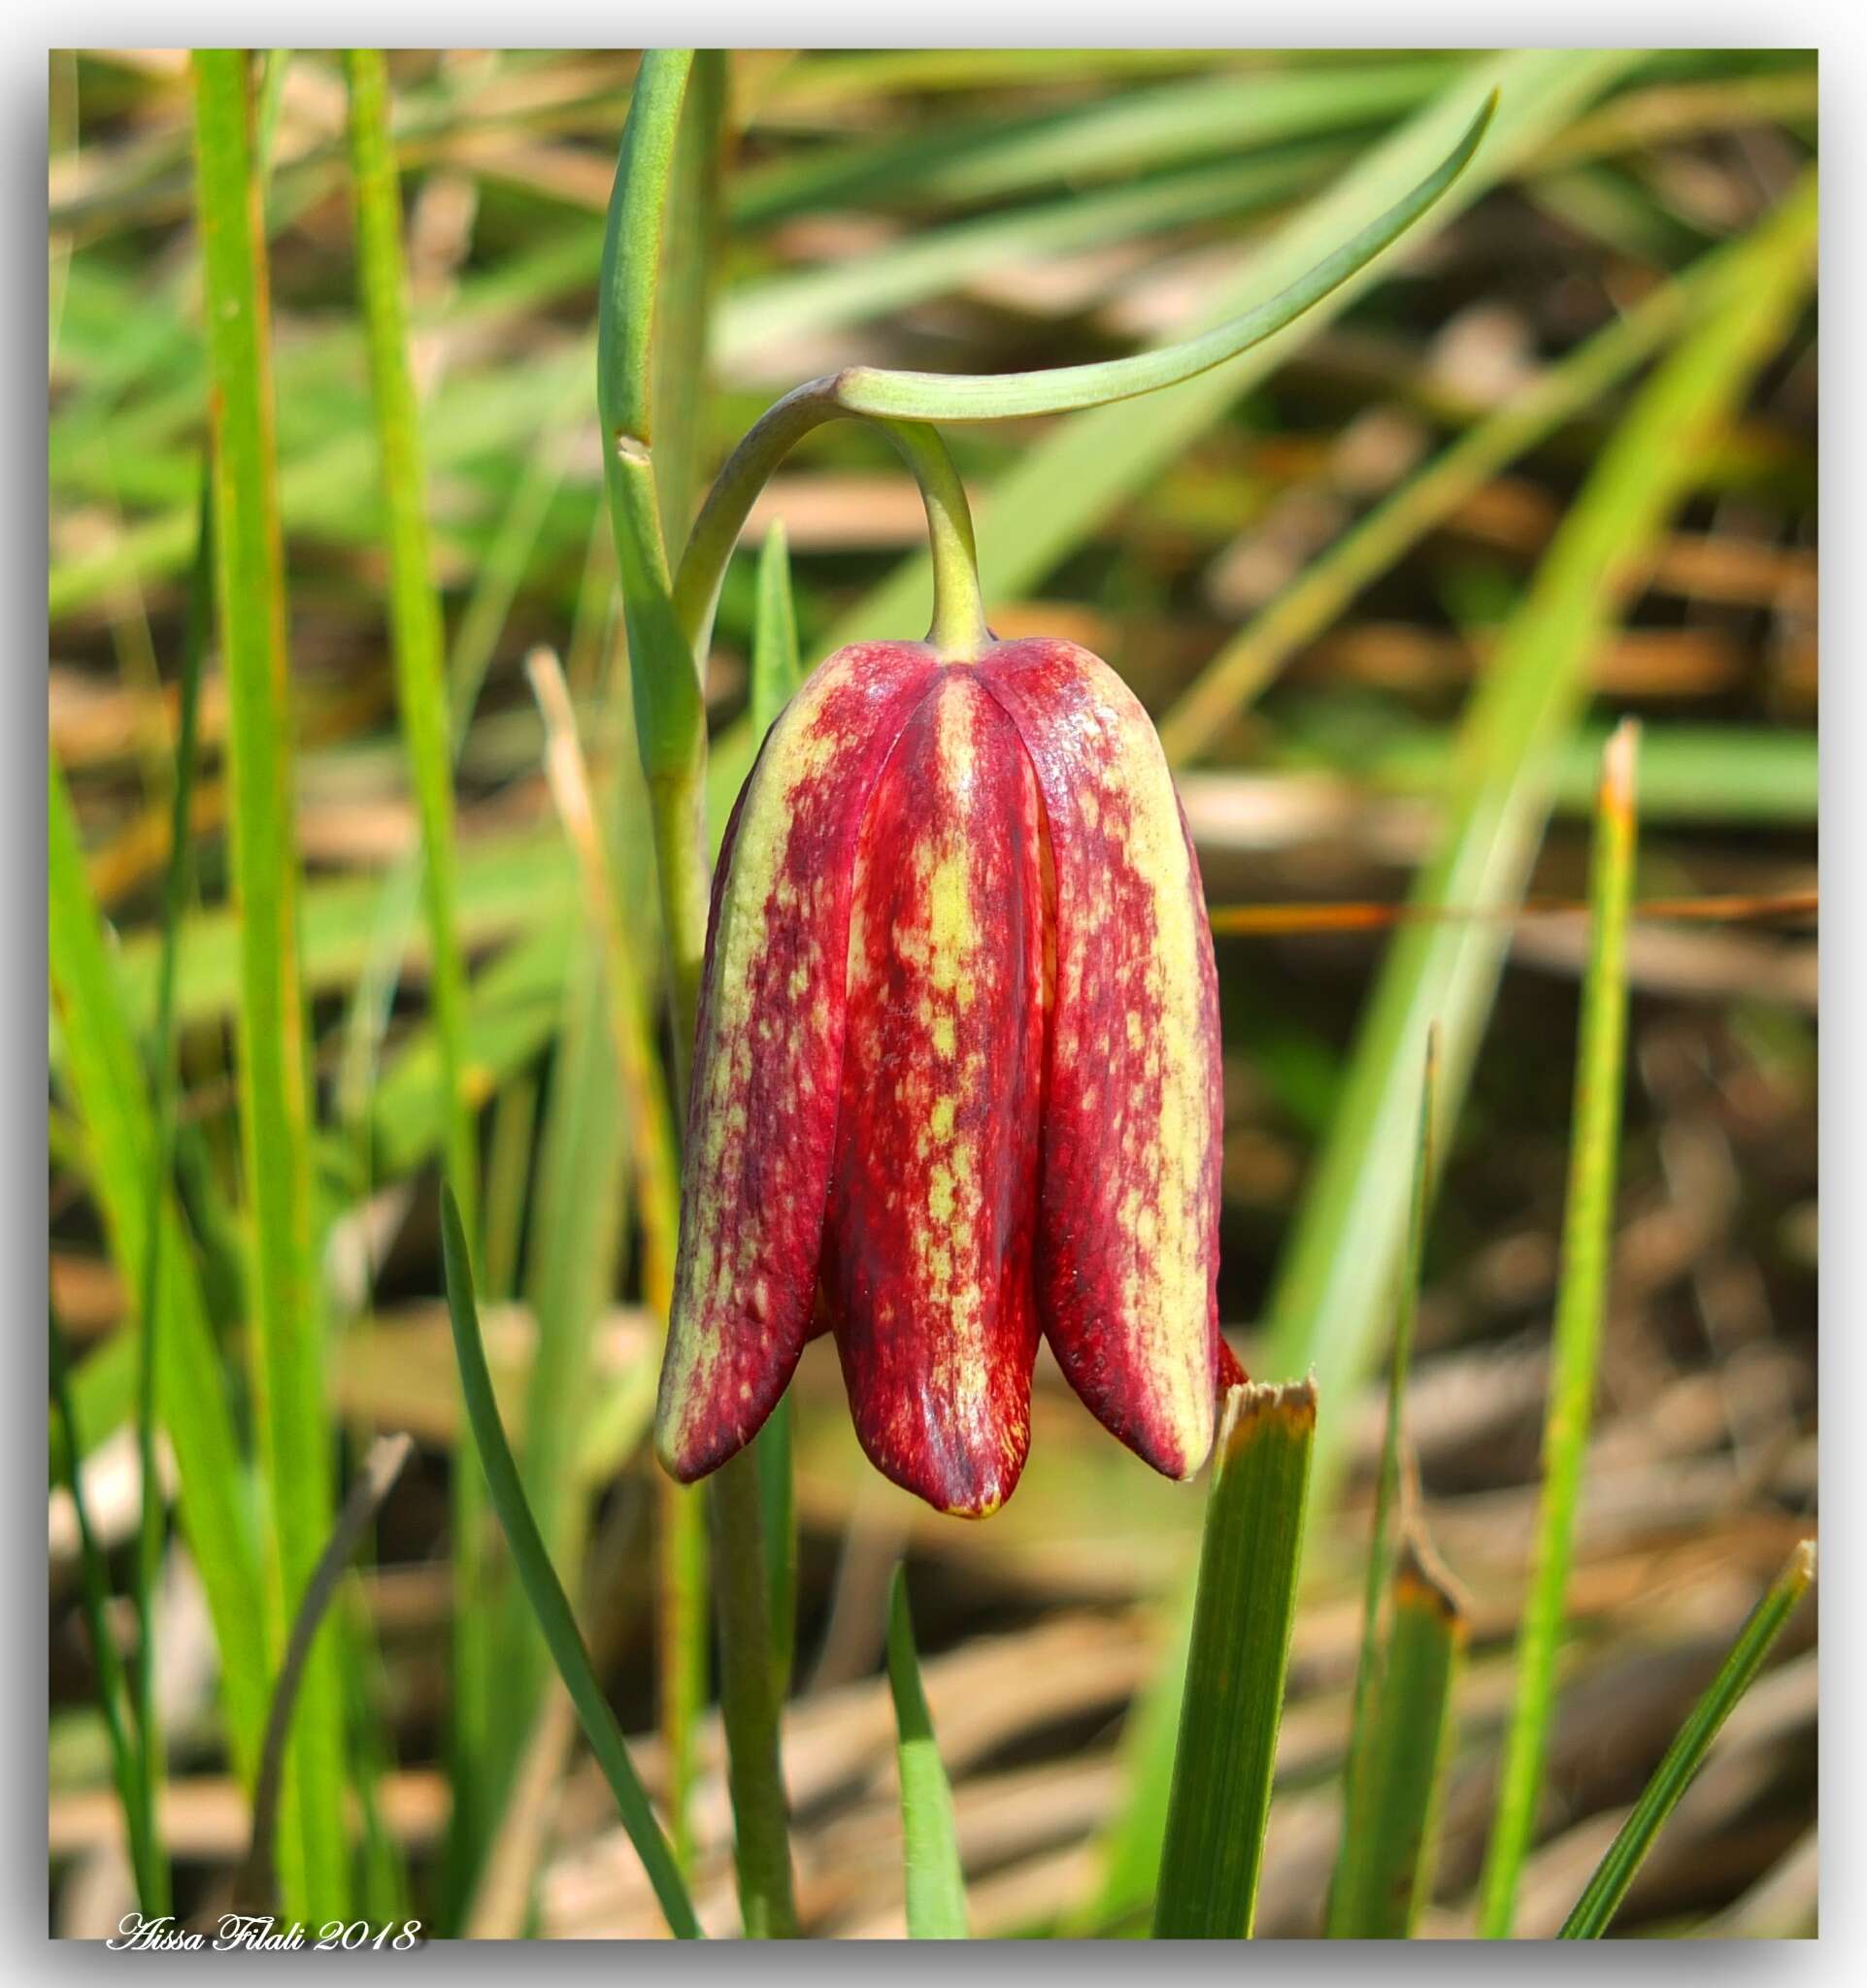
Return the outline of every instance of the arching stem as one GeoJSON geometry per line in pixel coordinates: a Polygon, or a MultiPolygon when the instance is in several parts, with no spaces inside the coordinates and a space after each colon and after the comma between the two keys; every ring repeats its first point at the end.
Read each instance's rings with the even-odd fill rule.
{"type": "Polygon", "coordinates": [[[857,414],[838,401],[839,375],[807,382],[774,404],[740,442],[717,479],[689,537],[673,586],[676,616],[696,659],[704,657],[710,643],[713,619],[724,572],[758,493],[790,450],[816,428],[837,418],[867,419],[886,435],[916,478],[925,504],[933,557],[935,595],[930,642],[947,660],[974,659],[992,639],[984,618],[977,576],[975,541],[969,507],[957,470],[939,432],[927,423],[857,414]]]}
{"type": "Polygon", "coordinates": [[[928,641],[945,661],[976,660],[994,640],[985,622],[977,569],[977,549],[969,504],[957,469],[939,430],[927,423],[875,418],[917,479],[925,509],[932,552],[933,613],[928,641]]]}

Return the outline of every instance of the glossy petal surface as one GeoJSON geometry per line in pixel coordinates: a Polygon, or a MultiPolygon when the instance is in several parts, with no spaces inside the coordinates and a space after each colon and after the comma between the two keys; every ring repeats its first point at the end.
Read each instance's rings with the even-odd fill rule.
{"type": "Polygon", "coordinates": [[[1162,1473],[1184,1478],[1198,1469],[1211,1447],[1218,1342],[1215,1291],[1221,1117],[1217,978],[1197,866],[1160,746],[1143,708],[1106,664],[1064,641],[1006,643],[978,667],[1019,729],[1042,793],[1053,876],[1054,987],[1045,1110],[1036,1284],[1040,1321],[1072,1385],[1109,1429],[1162,1473]]]}
{"type": "Polygon", "coordinates": [[[1014,725],[969,668],[953,667],[937,677],[905,729],[877,787],[861,841],[850,931],[848,1016],[840,1120],[822,1275],[857,1434],[882,1473],[945,1510],[978,1516],[995,1509],[1015,1486],[1028,1446],[1029,1386],[1037,1338],[1031,1280],[1043,1034],[1043,915],[1040,812],[1035,779],[1014,725]]]}
{"type": "Polygon", "coordinates": [[[814,673],[774,727],[738,805],[730,851],[716,885],[684,1151],[679,1262],[656,1419],[657,1449],[673,1474],[687,1481],[717,1467],[754,1434],[788,1381],[810,1327],[833,1151],[843,1043],[850,890],[858,838],[881,767],[937,666],[921,644],[868,644],[842,650],[814,673]]]}

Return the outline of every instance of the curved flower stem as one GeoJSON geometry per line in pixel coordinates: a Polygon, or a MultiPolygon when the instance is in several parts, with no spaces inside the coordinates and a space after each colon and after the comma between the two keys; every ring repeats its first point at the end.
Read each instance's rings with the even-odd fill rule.
{"type": "MultiPolygon", "coordinates": [[[[874,420],[889,435],[919,480],[927,503],[936,577],[935,643],[945,650],[946,636],[963,656],[984,628],[965,600],[977,598],[970,517],[945,447],[924,424],[937,421],[1000,419],[1075,411],[1138,396],[1188,381],[1274,336],[1389,248],[1453,184],[1474,155],[1496,110],[1495,90],[1486,97],[1457,144],[1434,171],[1348,242],[1278,294],[1200,337],[1107,362],[1026,373],[985,376],[949,375],[854,367],[805,383],[780,399],[743,439],[722,470],[691,532],[674,582],[674,610],[697,674],[706,653],[720,581],[755,496],[789,450],[816,427],[846,414],[874,420]]],[[[606,416],[614,444],[630,430],[606,416]]]]}
{"type": "Polygon", "coordinates": [[[945,661],[962,662],[976,659],[993,640],[985,621],[977,570],[977,550],[969,504],[957,469],[940,432],[929,424],[878,418],[876,424],[885,433],[915,476],[924,503],[931,545],[933,579],[933,614],[928,641],[945,661]]]}
{"type": "Polygon", "coordinates": [[[969,506],[956,469],[941,435],[925,422],[864,414],[843,403],[841,374],[809,381],[778,400],[742,439],[716,480],[691,532],[672,587],[676,619],[696,659],[706,655],[714,614],[724,573],[755,499],[785,456],[814,429],[838,418],[866,418],[887,436],[918,482],[926,510],[934,565],[934,617],[929,639],[944,658],[970,661],[991,638],[984,622],[976,570],[976,547],[969,506]]]}

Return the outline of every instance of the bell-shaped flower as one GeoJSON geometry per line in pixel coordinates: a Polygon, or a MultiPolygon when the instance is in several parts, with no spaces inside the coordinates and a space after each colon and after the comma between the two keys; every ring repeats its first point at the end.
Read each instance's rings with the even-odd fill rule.
{"type": "Polygon", "coordinates": [[[1196,861],[1157,738],[1141,705],[1104,662],[1061,640],[996,643],[973,662],[947,663],[922,643],[860,644],[816,671],[774,726],[736,806],[716,881],[686,1136],[677,1283],[657,1414],[657,1448],[673,1474],[689,1481],[719,1466],[759,1430],[815,1332],[834,1330],[859,1441],[882,1473],[947,1512],[988,1514],[1014,1490],[1028,1449],[1031,1373],[1042,1334],[1077,1393],[1112,1433],[1170,1477],[1191,1476],[1209,1453],[1221,1354],[1215,1297],[1221,1112],[1217,980],[1196,861]]]}

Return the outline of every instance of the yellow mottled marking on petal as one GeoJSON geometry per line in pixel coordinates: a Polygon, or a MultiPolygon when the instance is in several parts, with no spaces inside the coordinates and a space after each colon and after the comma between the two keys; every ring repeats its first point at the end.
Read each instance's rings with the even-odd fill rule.
{"type": "Polygon", "coordinates": [[[929,1173],[928,1212],[934,1223],[945,1224],[950,1220],[954,1205],[954,1177],[950,1169],[943,1164],[936,1164],[929,1173]]]}
{"type": "MultiPolygon", "coordinates": [[[[984,1434],[992,1424],[989,1350],[984,1336],[988,1293],[974,1271],[984,1211],[977,1126],[962,1126],[960,1107],[991,1079],[977,1048],[959,1058],[959,1027],[979,1000],[981,981],[992,969],[983,953],[997,909],[978,902],[969,820],[983,801],[995,806],[998,798],[976,794],[975,702],[984,694],[971,678],[956,671],[935,688],[933,778],[939,791],[929,799],[925,829],[896,861],[905,865],[917,887],[890,933],[890,944],[918,990],[913,1016],[928,1051],[924,1127],[916,1140],[916,1156],[925,1167],[926,1194],[903,1207],[903,1243],[915,1267],[918,1305],[934,1351],[929,1380],[955,1425],[984,1434]]],[[[1003,1437],[1017,1454],[1016,1430],[1003,1437]]]]}
{"type": "MultiPolygon", "coordinates": [[[[751,979],[767,954],[771,914],[817,905],[824,879],[799,885],[783,867],[799,794],[833,768],[848,743],[833,727],[817,728],[824,705],[846,679],[830,667],[810,678],[778,720],[744,799],[729,876],[721,895],[709,987],[707,1051],[695,1064],[705,1072],[705,1095],[693,1101],[699,1146],[686,1157],[684,1226],[690,1238],[676,1297],[676,1313],[695,1317],[740,1300],[743,1265],[726,1262],[717,1244],[732,1180],[750,1129],[742,1101],[750,1083],[754,1045],[804,1060],[800,1094],[811,1096],[809,1038],[828,1028],[828,1004],[816,1002],[808,1024],[795,1016],[782,1030],[751,997],[751,979]]],[[[722,1350],[712,1335],[690,1330],[671,1336],[664,1402],[677,1425],[704,1391],[722,1350]]],[[[786,990],[794,1001],[807,992],[820,954],[807,942],[792,964],[786,990]]]]}
{"type": "MultiPolygon", "coordinates": [[[[1118,748],[1105,767],[1104,789],[1123,792],[1119,844],[1121,858],[1150,890],[1154,942],[1144,950],[1144,1006],[1149,1020],[1149,1076],[1158,1076],[1157,1117],[1143,1120],[1142,1172],[1155,1184],[1150,1209],[1125,1220],[1148,1266],[1145,1314],[1136,1319],[1157,1386],[1191,1457],[1204,1455],[1211,1407],[1197,1395],[1201,1364],[1184,1357],[1188,1334],[1203,1333],[1208,1313],[1202,1189],[1210,1127],[1210,1082],[1196,965],[1201,939],[1189,881],[1188,861],[1170,777],[1142,708],[1126,696],[1118,717],[1118,748]]],[[[1127,1015],[1128,1042],[1138,1048],[1142,1040],[1141,1016],[1132,1009],[1127,1015]]],[[[1133,1280],[1129,1303],[1143,1303],[1143,1283],[1133,1280]]]]}

